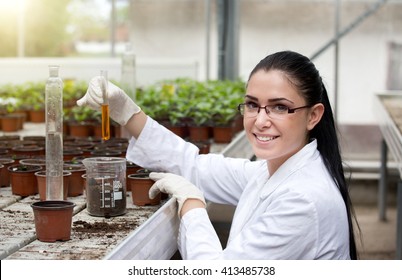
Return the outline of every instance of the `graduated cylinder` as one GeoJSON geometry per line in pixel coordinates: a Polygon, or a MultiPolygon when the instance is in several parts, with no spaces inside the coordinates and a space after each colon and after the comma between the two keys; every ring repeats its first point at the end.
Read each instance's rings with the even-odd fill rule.
{"type": "Polygon", "coordinates": [[[63,90],[63,83],[59,75],[59,66],[55,65],[51,65],[49,68],[49,77],[46,83],[45,93],[46,127],[46,200],[63,200],[63,156],[62,135],[63,121],[62,123],[63,104],[62,100],[63,90]]]}

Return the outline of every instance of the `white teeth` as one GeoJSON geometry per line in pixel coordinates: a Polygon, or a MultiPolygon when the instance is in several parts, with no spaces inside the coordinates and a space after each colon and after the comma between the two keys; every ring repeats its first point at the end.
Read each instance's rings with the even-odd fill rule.
{"type": "Polygon", "coordinates": [[[256,136],[258,140],[263,141],[270,141],[276,138],[275,136],[271,137],[261,136],[256,136]]]}

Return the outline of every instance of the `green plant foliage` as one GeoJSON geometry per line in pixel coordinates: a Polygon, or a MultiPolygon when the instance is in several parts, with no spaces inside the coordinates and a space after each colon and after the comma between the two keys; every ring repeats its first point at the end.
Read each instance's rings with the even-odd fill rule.
{"type": "MultiPolygon", "coordinates": [[[[45,108],[45,82],[27,82],[27,83],[15,85],[11,84],[8,84],[0,86],[0,109],[6,109],[7,112],[12,112],[19,109],[34,110],[40,110],[45,108]]],[[[88,83],[84,81],[68,80],[64,81],[63,94],[63,104],[66,106],[75,106],[77,100],[85,94],[88,86],[88,83]]],[[[64,112],[65,116],[68,112],[64,112]]]]}
{"type": "Polygon", "coordinates": [[[185,120],[196,126],[211,125],[228,125],[234,120],[237,115],[237,106],[244,99],[245,84],[242,80],[232,81],[227,81],[213,80],[202,82],[184,78],[162,81],[155,85],[150,86],[146,88],[139,89],[137,93],[137,101],[146,113],[156,120],[168,120],[173,126],[185,120]]]}
{"type": "MultiPolygon", "coordinates": [[[[157,120],[163,122],[168,122],[173,125],[177,125],[183,122],[197,126],[212,125],[217,125],[222,126],[229,125],[237,116],[237,105],[243,101],[245,89],[245,84],[242,80],[230,81],[211,80],[202,82],[187,78],[178,78],[180,79],[165,80],[143,88],[138,88],[136,94],[136,101],[145,113],[157,120]]],[[[5,85],[0,87],[0,108],[4,108],[11,111],[23,106],[37,109],[44,108],[45,102],[45,83],[26,83],[21,85],[5,85]]],[[[86,93],[88,83],[83,81],[67,80],[64,81],[63,96],[63,105],[64,103],[63,116],[64,120],[75,120],[81,122],[87,120],[96,120],[100,119],[100,112],[84,107],[80,107],[76,106],[76,101],[86,93]]]]}
{"type": "Polygon", "coordinates": [[[66,105],[66,103],[71,103],[75,105],[76,100],[80,99],[81,97],[85,95],[86,92],[88,87],[88,83],[86,81],[66,80],[64,81],[63,82],[64,86],[63,87],[63,101],[66,105]]]}
{"type": "Polygon", "coordinates": [[[80,106],[82,107],[76,106],[72,108],[70,112],[70,119],[72,119],[74,121],[81,123],[87,121],[94,120],[98,119],[98,112],[86,106],[80,106]]]}

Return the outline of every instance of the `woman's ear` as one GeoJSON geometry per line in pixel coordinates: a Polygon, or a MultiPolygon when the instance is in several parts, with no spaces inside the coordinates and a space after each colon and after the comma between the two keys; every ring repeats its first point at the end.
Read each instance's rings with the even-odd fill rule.
{"type": "Polygon", "coordinates": [[[317,103],[319,104],[315,104],[309,111],[309,117],[307,125],[307,129],[310,131],[314,128],[316,124],[320,121],[324,113],[324,111],[325,109],[323,104],[321,103],[317,103]]]}

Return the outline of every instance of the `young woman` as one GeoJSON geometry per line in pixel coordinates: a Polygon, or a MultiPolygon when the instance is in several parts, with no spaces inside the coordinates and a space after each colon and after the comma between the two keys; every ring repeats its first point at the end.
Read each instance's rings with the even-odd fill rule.
{"type": "MultiPolygon", "coordinates": [[[[178,240],[178,245],[183,259],[357,259],[352,218],[352,208],[344,175],[335,125],[327,93],[318,71],[309,59],[295,52],[285,51],[269,55],[258,63],[251,73],[247,84],[244,102],[237,107],[244,118],[244,127],[249,141],[258,160],[226,158],[217,154],[199,155],[197,147],[175,135],[144,114],[138,106],[128,98],[124,91],[109,83],[110,116],[116,121],[125,126],[132,136],[127,152],[127,158],[141,166],[161,172],[151,174],[156,182],[149,193],[151,197],[160,191],[170,193],[178,201],[178,213],[181,218],[178,240]],[[223,249],[208,217],[204,197],[208,201],[224,204],[236,205],[236,209],[227,246],[223,249]]],[[[86,95],[77,103],[98,109],[102,101],[99,78],[95,77],[91,82],[86,95]]]]}

